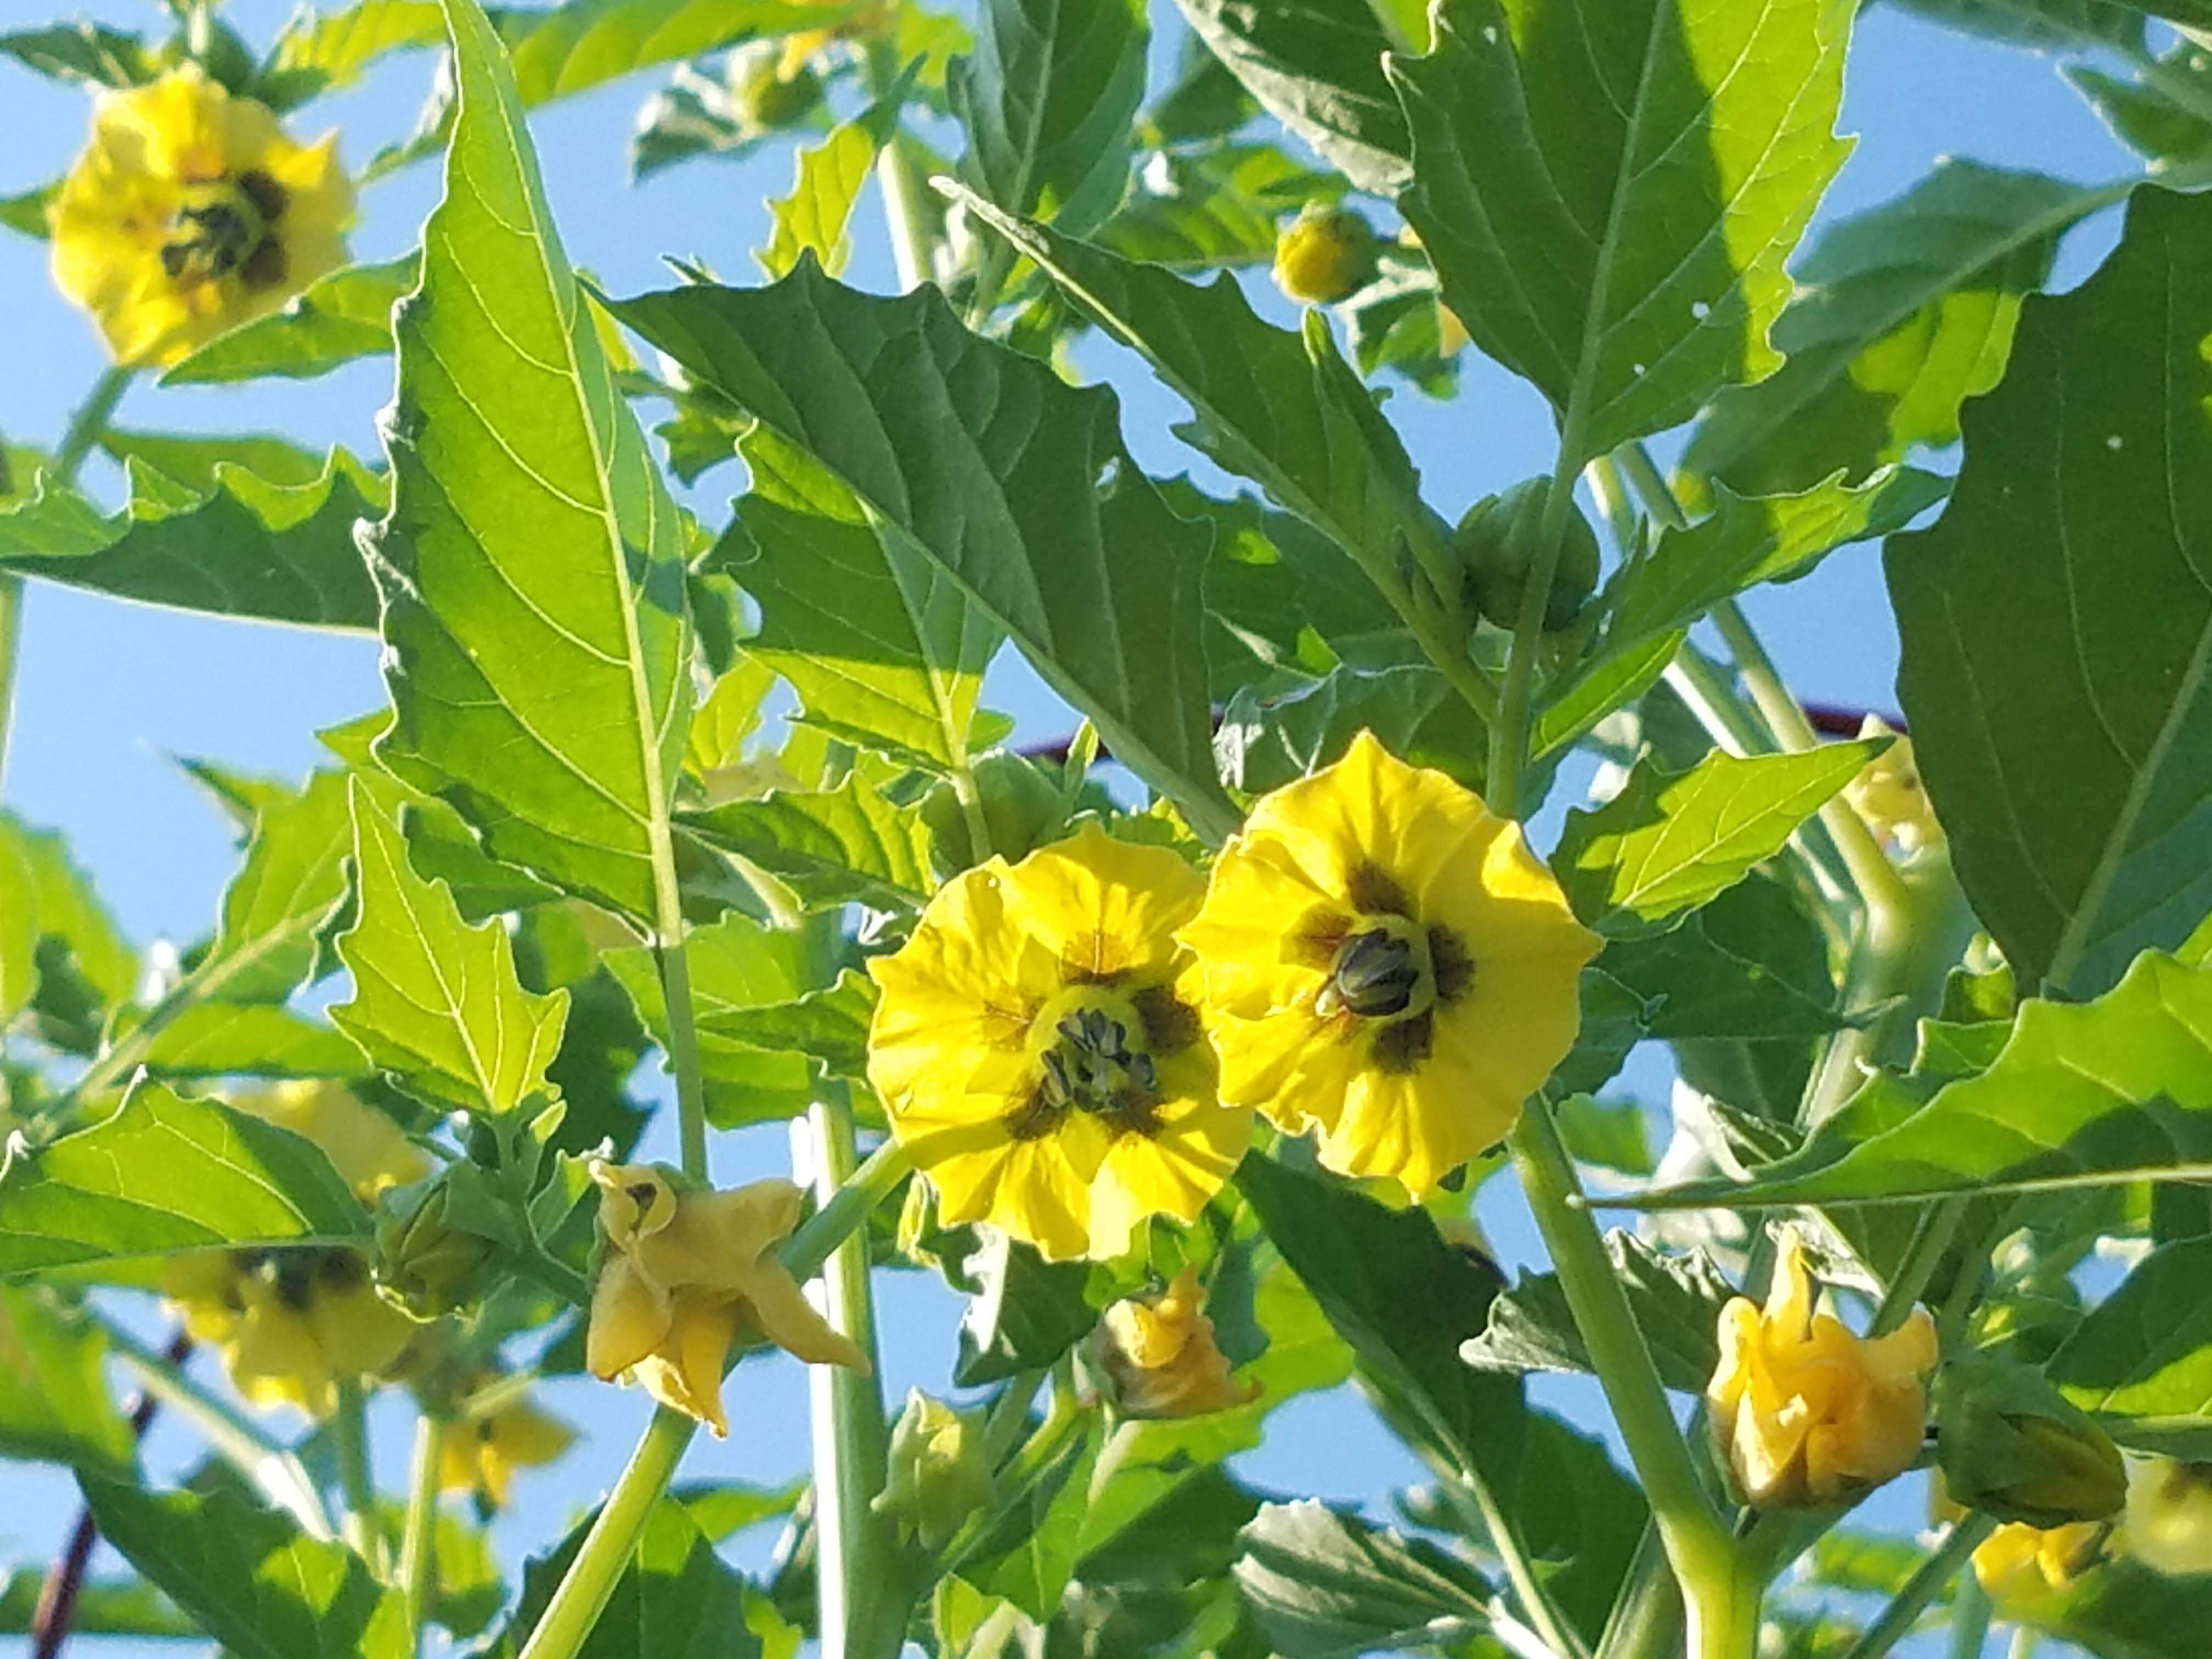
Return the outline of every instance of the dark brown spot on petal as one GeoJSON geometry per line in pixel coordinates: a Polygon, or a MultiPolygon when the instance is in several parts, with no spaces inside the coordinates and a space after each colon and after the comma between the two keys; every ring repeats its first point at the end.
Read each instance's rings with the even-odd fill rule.
{"type": "Polygon", "coordinates": [[[284,186],[266,173],[257,168],[241,173],[236,181],[239,188],[254,205],[264,219],[273,224],[283,213],[289,203],[289,193],[284,186]]]}
{"type": "Polygon", "coordinates": [[[1199,1040],[1201,1024],[1195,1009],[1178,998],[1168,986],[1152,986],[1136,993],[1132,1000],[1143,1024],[1146,1046],[1157,1055],[1173,1054],[1188,1048],[1199,1040]]]}
{"type": "Polygon", "coordinates": [[[1048,1137],[1057,1129],[1071,1108],[1050,1101],[1041,1088],[1023,1105],[1009,1114],[1004,1121],[1008,1133],[1014,1140],[1024,1142],[1036,1140],[1048,1137]]]}
{"type": "Polygon", "coordinates": [[[1427,1012],[1382,1026],[1375,1034],[1370,1052],[1376,1066],[1386,1074],[1396,1076],[1411,1075],[1433,1052],[1433,1018],[1427,1012]]]}
{"type": "Polygon", "coordinates": [[[1352,868],[1347,878],[1347,896],[1358,911],[1367,915],[1392,915],[1411,918],[1413,915],[1410,896],[1394,878],[1370,861],[1364,861],[1352,868]]]}
{"type": "Polygon", "coordinates": [[[635,1183],[625,1188],[625,1194],[642,1211],[649,1210],[660,1190],[655,1183],[635,1183]]]}
{"type": "Polygon", "coordinates": [[[285,284],[289,263],[281,238],[271,234],[252,250],[240,267],[240,278],[249,289],[265,289],[285,284]]]}
{"type": "Polygon", "coordinates": [[[1440,927],[1432,927],[1426,931],[1437,1003],[1447,1006],[1458,1000],[1470,988],[1474,972],[1474,962],[1456,933],[1440,927]]]}

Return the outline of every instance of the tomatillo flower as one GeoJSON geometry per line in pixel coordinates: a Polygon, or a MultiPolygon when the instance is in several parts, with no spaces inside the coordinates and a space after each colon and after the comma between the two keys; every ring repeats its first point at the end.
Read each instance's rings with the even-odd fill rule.
{"type": "Polygon", "coordinates": [[[1895,740],[1845,786],[1844,797],[1881,841],[1892,843],[1904,854],[1944,843],[1945,832],[1936,817],[1909,738],[1899,735],[1876,714],[1865,715],[1858,734],[1860,738],[1890,737],[1895,740]]]}
{"type": "Polygon", "coordinates": [[[1371,279],[1376,268],[1376,239],[1370,225],[1358,212],[1339,209],[1309,209],[1279,235],[1273,259],[1273,279],[1287,297],[1304,304],[1334,304],[1350,297],[1371,279]]]}
{"type": "Polygon", "coordinates": [[[355,208],[353,186],[337,161],[335,132],[305,148],[288,137],[272,111],[255,100],[236,97],[189,62],[148,85],[100,94],[90,137],[50,210],[54,279],[65,295],[92,314],[117,362],[126,367],[171,365],[218,333],[270,311],[347,258],[342,233],[355,208]]]}
{"type": "Polygon", "coordinates": [[[310,1080],[289,1082],[233,1097],[227,1104],[313,1140],[364,1204],[373,1204],[384,1191],[421,1179],[429,1172],[429,1160],[384,1113],[365,1104],[338,1083],[310,1080]]]}
{"type": "Polygon", "coordinates": [[[2157,1458],[2130,1462],[2127,1498],[2118,1535],[2119,1549],[2156,1571],[2172,1576],[2212,1573],[2212,1465],[2157,1458]]]}
{"type": "Polygon", "coordinates": [[[440,1449],[440,1490],[472,1493],[485,1509],[502,1509],[509,1504],[515,1472],[522,1468],[541,1467],[555,1462],[574,1443],[575,1432],[567,1423],[535,1406],[526,1397],[514,1397],[486,1411],[465,1415],[447,1425],[440,1449]]]}
{"type": "Polygon", "coordinates": [[[1938,1352],[1933,1320],[1919,1307],[1899,1330],[1878,1338],[1860,1338],[1817,1307],[1802,1241],[1788,1234],[1765,1309],[1738,1297],[1725,1304],[1719,1317],[1720,1360],[1705,1395],[1717,1443],[1744,1501],[1759,1509],[1820,1506],[1886,1483],[1913,1463],[1924,1440],[1928,1408],[1924,1376],[1936,1367],[1938,1352]]]}
{"type": "Polygon", "coordinates": [[[163,1289],[195,1339],[221,1350],[232,1382],[244,1398],[260,1407],[291,1403],[314,1417],[326,1417],[336,1408],[337,1383],[385,1371],[398,1361],[416,1329],[412,1322],[378,1296],[362,1253],[343,1248],[297,1247],[285,1249],[196,1251],[171,1258],[164,1267],[163,1289]]]}
{"type": "Polygon", "coordinates": [[[1257,1381],[1232,1381],[1231,1362],[1217,1345],[1212,1322],[1203,1311],[1205,1297],[1194,1267],[1186,1266],[1165,1291],[1151,1300],[1124,1299],[1107,1309],[1099,1330],[1098,1356],[1120,1411],[1129,1417],[1173,1419],[1202,1415],[1250,1403],[1261,1391],[1257,1381]]]}
{"type": "Polygon", "coordinates": [[[1983,1589],[1997,1601],[2014,1601],[2065,1589],[2100,1559],[2100,1547],[2111,1528],[2099,1522],[2073,1522],[2045,1529],[2015,1522],[1998,1528],[1973,1551],[1971,1562],[1983,1589]]]}
{"type": "Polygon", "coordinates": [[[656,1400],[708,1425],[720,1438],[728,1433],[720,1385],[731,1349],[746,1328],[810,1363],[869,1369],[865,1355],[809,1304],[776,1251],[798,1223],[804,1200],[799,1187],[773,1178],[723,1192],[682,1186],[674,1172],[657,1165],[617,1165],[595,1158],[589,1171],[600,1189],[599,1229],[605,1249],[592,1294],[586,1343],[586,1368],[604,1382],[623,1376],[639,1382],[656,1400]]]}
{"type": "Polygon", "coordinates": [[[869,965],[881,991],[869,1038],[869,1078],[885,1104],[893,1133],[936,1188],[941,1224],[986,1222],[1033,1244],[1048,1259],[1114,1256],[1127,1249],[1137,1224],[1155,1214],[1192,1222],[1224,1183],[1249,1144],[1251,1114],[1216,1103],[1216,1068],[1195,1009],[1192,957],[1176,944],[1175,929],[1198,911],[1204,882],[1175,852],[1115,841],[1095,823],[1011,866],[1000,857],[963,872],[936,892],[906,945],[869,965]]]}
{"type": "Polygon", "coordinates": [[[1363,731],[1336,764],[1263,797],[1216,861],[1202,910],[1179,935],[1202,965],[1206,1023],[1220,1060],[1223,1101],[1256,1108],[1290,1134],[1319,1130],[1321,1163],[1347,1176],[1393,1177],[1417,1196],[1509,1133],[1523,1104],[1571,1049],[1579,1027],[1578,975],[1601,943],[1576,921],[1556,881],[1528,850],[1519,829],[1441,772],[1407,766],[1363,731]]]}

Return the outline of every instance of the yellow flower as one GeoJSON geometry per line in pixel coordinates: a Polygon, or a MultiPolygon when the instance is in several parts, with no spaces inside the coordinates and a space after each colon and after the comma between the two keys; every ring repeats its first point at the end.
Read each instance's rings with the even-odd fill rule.
{"type": "Polygon", "coordinates": [[[1946,836],[1927,794],[1910,738],[1897,734],[1876,714],[1865,715],[1859,733],[1861,738],[1887,736],[1896,739],[1845,787],[1845,799],[1881,840],[1893,842],[1901,852],[1910,854],[1924,847],[1942,845],[1946,836]]]}
{"type": "Polygon", "coordinates": [[[1091,822],[1077,836],[1033,853],[1012,867],[1001,858],[966,872],[938,890],[905,946],[870,965],[882,992],[871,1030],[869,1073],[897,1139],[936,1187],[943,1224],[987,1222],[1032,1243],[1049,1259],[1120,1255],[1139,1222],[1158,1213],[1191,1222],[1224,1184],[1249,1143],[1251,1114],[1216,1103],[1216,1069],[1195,1010],[1192,959],[1175,944],[1174,930],[1198,910],[1203,880],[1173,851],[1117,842],[1091,822]]]}
{"type": "Polygon", "coordinates": [[[896,1523],[902,1533],[933,1552],[940,1549],[968,1520],[988,1508],[996,1488],[985,1441],[983,1413],[961,1413],[914,1389],[889,1438],[887,1477],[883,1490],[871,1500],[871,1509],[896,1523]]]}
{"type": "Polygon", "coordinates": [[[2128,1494],[2118,1539],[2118,1549],[2157,1571],[2174,1577],[2212,1572],[2212,1465],[2159,1458],[2130,1462],[2128,1494]]]}
{"type": "Polygon", "coordinates": [[[490,1509],[505,1508],[509,1502],[514,1473],[520,1468],[549,1465],[562,1455],[574,1441],[575,1432],[568,1425],[523,1398],[513,1398],[487,1411],[467,1415],[447,1425],[441,1447],[440,1490],[473,1492],[490,1509]]]}
{"type": "Polygon", "coordinates": [[[2016,1601],[2065,1588],[2097,1560],[2103,1539],[2110,1529],[2104,1522],[2073,1522],[2045,1530],[2018,1522],[1999,1527],[1973,1551],[1972,1560],[1976,1576],[1984,1591],[1995,1600],[2016,1601]]]}
{"type": "Polygon", "coordinates": [[[720,1384],[731,1348],[747,1328],[804,1360],[868,1370],[866,1356],[810,1306],[777,1252],[799,1220],[803,1194],[791,1182],[769,1179],[726,1191],[680,1188],[670,1171],[655,1165],[617,1165],[594,1159],[590,1172],[601,1190],[599,1224],[606,1251],[593,1291],[587,1337],[586,1366],[603,1381],[627,1373],[663,1404],[709,1425],[719,1437],[727,1434],[720,1384]]]}
{"type": "Polygon", "coordinates": [[[1273,262],[1273,279],[1287,297],[1304,304],[1333,304],[1348,298],[1372,278],[1376,264],[1376,239],[1371,227],[1360,214],[1347,210],[1310,208],[1279,235],[1273,262]]]}
{"type": "Polygon", "coordinates": [[[1230,1362],[1216,1343],[1212,1322],[1203,1311],[1204,1296],[1194,1267],[1187,1266],[1165,1291],[1152,1300],[1124,1299],[1108,1308],[1100,1329],[1099,1361],[1113,1387],[1117,1407],[1125,1415],[1140,1418],[1188,1418],[1248,1404],[1261,1392],[1258,1382],[1238,1382],[1231,1379],[1230,1362]]]}
{"type": "Polygon", "coordinates": [[[1719,1319],[1720,1361],[1705,1393],[1717,1442],[1744,1500],[1758,1508],[1815,1506],[1836,1501],[1892,1480],[1915,1462],[1923,1443],[1928,1410],[1924,1377],[1938,1359],[1934,1323],[1924,1309],[1916,1308],[1904,1327],[1881,1338],[1860,1338],[1815,1306],[1815,1295],[1802,1244],[1794,1233],[1787,1236],[1765,1310],[1739,1296],[1723,1308],[1719,1319]]]}
{"type": "Polygon", "coordinates": [[[272,111],[255,100],[233,97],[195,64],[185,64],[146,86],[101,94],[95,106],[92,133],[50,210],[54,278],[66,295],[92,313],[118,363],[130,367],[169,365],[222,331],[270,311],[347,257],[342,232],[355,207],[353,187],[335,158],[335,133],[304,148],[286,136],[272,111]]]}
{"type": "Polygon", "coordinates": [[[326,1416],[335,1408],[337,1383],[385,1371],[398,1361],[416,1328],[410,1320],[378,1297],[362,1254],[345,1248],[297,1247],[283,1249],[194,1252],[171,1258],[165,1267],[164,1287],[194,1339],[221,1349],[234,1387],[255,1405],[294,1404],[314,1417],[326,1416]]]}
{"type": "Polygon", "coordinates": [[[231,1106],[301,1135],[315,1143],[364,1203],[373,1203],[384,1190],[419,1180],[429,1172],[429,1161],[385,1114],[362,1103],[340,1084],[321,1081],[292,1081],[229,1100],[231,1106]]]}
{"type": "Polygon", "coordinates": [[[1579,1026],[1578,975],[1601,942],[1576,921],[1555,880],[1528,850],[1518,828],[1442,773],[1407,766],[1363,731],[1338,763],[1265,796],[1217,860],[1202,911],[1180,934],[1202,963],[1206,1020],[1220,1061],[1222,1100],[1256,1107],[1290,1134],[1319,1130],[1321,1162],[1342,1174],[1392,1177],[1419,1196],[1509,1132],[1523,1103],[1571,1049],[1579,1026]]]}

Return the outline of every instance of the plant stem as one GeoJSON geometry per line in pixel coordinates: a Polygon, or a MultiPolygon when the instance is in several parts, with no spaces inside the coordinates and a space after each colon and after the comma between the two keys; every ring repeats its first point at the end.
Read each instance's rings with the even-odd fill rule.
{"type": "Polygon", "coordinates": [[[1560,445],[1538,530],[1538,538],[1513,635],[1498,715],[1492,725],[1490,758],[1484,792],[1493,810],[1517,820],[1523,813],[1519,793],[1530,748],[1538,651],[1543,619],[1559,562],[1576,480],[1586,459],[1587,397],[1572,398],[1561,428],[1560,445]]]}
{"type": "Polygon", "coordinates": [[[1879,1336],[1894,1330],[1905,1322],[1950,1248],[1966,1214],[1970,1200],[1966,1196],[1952,1196],[1922,1215],[1904,1259],[1891,1279],[1870,1324],[1869,1336],[1879,1336]]]}
{"type": "Polygon", "coordinates": [[[405,1650],[410,1656],[420,1652],[422,1630],[435,1592],[435,1529],[443,1441],[447,1426],[441,1417],[425,1410],[418,1419],[412,1466],[410,1499],[404,1528],[398,1568],[408,1638],[405,1650]]]}
{"type": "Polygon", "coordinates": [[[24,588],[22,578],[10,574],[0,574],[0,799],[3,799],[17,674],[24,588]]]}
{"type": "Polygon", "coordinates": [[[1645,444],[1641,440],[1621,447],[1613,456],[1628,482],[1648,510],[1667,530],[1680,531],[1688,528],[1689,520],[1672,488],[1654,461],[1645,444]]]}
{"type": "Polygon", "coordinates": [[[1018,1372],[1008,1380],[998,1398],[992,1402],[982,1429],[982,1450],[986,1465],[995,1471],[1014,1449],[1027,1427],[1030,1410],[1037,1392],[1049,1376],[1049,1370],[1040,1368],[1018,1372]]]}
{"type": "Polygon", "coordinates": [[[1991,1614],[1991,1602],[1975,1576],[1968,1574],[1962,1581],[1952,1605],[1949,1659],[1981,1659],[1991,1614]]]}
{"type": "Polygon", "coordinates": [[[2039,1632],[2033,1627],[2024,1625],[2015,1626],[2008,1650],[2008,1659],[2031,1659],[2039,1644],[2039,1632]]]}
{"type": "Polygon", "coordinates": [[[681,1165],[686,1174],[703,1182],[710,1179],[702,1074],[698,1053],[690,979],[680,915],[669,933],[665,917],[663,933],[655,949],[668,1024],[670,1060],[676,1073],[681,1165]]]}
{"type": "Polygon", "coordinates": [[[1682,1599],[1668,1563],[1656,1524],[1648,1521],[1600,1641],[1599,1659],[1661,1659],[1679,1650],[1682,1624],[1682,1599]]]}
{"type": "Polygon", "coordinates": [[[376,1498],[371,1474],[366,1419],[366,1395],[358,1379],[348,1378],[337,1383],[337,1406],[331,1424],[343,1505],[342,1532],[346,1542],[371,1565],[379,1567],[384,1543],[376,1516],[376,1498]]]}
{"type": "Polygon", "coordinates": [[[1945,1536],[1845,1654],[1844,1659],[1880,1659],[1908,1634],[1923,1613],[1937,1599],[1978,1545],[1994,1529],[1996,1522],[1987,1516],[1971,1514],[1951,1526],[1945,1536]]]}
{"type": "Polygon", "coordinates": [[[1504,1567],[1522,1613],[1552,1652],[1564,1659],[1587,1659],[1589,1648],[1560,1618],[1514,1527],[1512,1519],[1499,1505],[1487,1482],[1471,1470],[1440,1455],[1429,1460],[1442,1478],[1438,1488],[1449,1504],[1486,1534],[1504,1567]]]}
{"type": "Polygon", "coordinates": [[[869,1217],[912,1168],[909,1158],[897,1142],[888,1139],[880,1145],[784,1244],[779,1257],[793,1276],[802,1280],[816,1277],[842,1243],[862,1229],[869,1217]]]}
{"type": "Polygon", "coordinates": [[[72,415],[48,471],[53,483],[62,485],[72,484],[87,455],[106,433],[107,423],[134,376],[134,370],[112,366],[103,373],[72,415]]]}

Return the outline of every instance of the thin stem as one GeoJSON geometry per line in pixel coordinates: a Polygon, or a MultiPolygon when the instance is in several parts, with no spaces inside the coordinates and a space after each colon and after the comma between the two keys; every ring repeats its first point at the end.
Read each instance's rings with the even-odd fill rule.
{"type": "Polygon", "coordinates": [[[971,765],[963,757],[961,763],[951,769],[950,781],[968,833],[971,864],[986,862],[992,854],[994,838],[971,765]]]}
{"type": "Polygon", "coordinates": [[[337,1383],[337,1407],[331,1423],[343,1508],[342,1531],[346,1543],[374,1566],[382,1553],[383,1540],[376,1516],[376,1497],[372,1479],[366,1419],[366,1395],[358,1379],[347,1378],[337,1383]]]}
{"type": "Polygon", "coordinates": [[[1597,1648],[1600,1659],[1661,1659],[1679,1650],[1682,1627],[1682,1599],[1670,1569],[1656,1524],[1648,1521],[1597,1648]]]}
{"type": "Polygon", "coordinates": [[[2008,1650],[2008,1659],[2031,1659],[2039,1644],[2039,1633],[2033,1627],[2024,1625],[2015,1626],[2008,1650]]]}
{"type": "Polygon", "coordinates": [[[1523,811],[1519,793],[1531,745],[1537,660],[1543,618],[1559,566],[1576,479],[1586,459],[1587,397],[1572,398],[1562,427],[1559,448],[1538,532],[1538,538],[1511,642],[1498,717],[1492,726],[1490,760],[1484,791],[1493,809],[1517,819],[1523,811]]]}
{"type": "Polygon", "coordinates": [[[70,418],[50,468],[51,480],[59,485],[72,484],[85,458],[105,434],[109,420],[134,377],[135,370],[112,366],[101,374],[70,418]]]}
{"type": "Polygon", "coordinates": [[[1976,1577],[1970,1573],[1963,1578],[1952,1605],[1948,1659],[1979,1659],[1985,1644],[1992,1609],[1990,1599],[1976,1577]]]}
{"type": "Polygon", "coordinates": [[[19,653],[24,588],[22,578],[10,574],[0,574],[0,796],[3,796],[11,732],[19,653]]]}
{"type": "Polygon", "coordinates": [[[702,1073],[698,1052],[690,980],[680,916],[671,931],[664,917],[664,933],[655,949],[668,1024],[670,1060],[676,1073],[681,1163],[684,1173],[702,1182],[710,1180],[702,1073]]]}
{"type": "Polygon", "coordinates": [[[870,1216],[911,1169],[911,1161],[898,1143],[886,1139],[785,1243],[779,1257],[795,1278],[805,1280],[818,1275],[835,1251],[863,1227],[870,1216]]]}
{"type": "Polygon", "coordinates": [[[1508,1516],[1498,1503],[1487,1483],[1469,1469],[1439,1456],[1430,1460],[1443,1478],[1438,1487],[1449,1504],[1486,1535],[1505,1571],[1522,1611],[1548,1648],[1563,1659],[1586,1659],[1589,1650],[1560,1617],[1508,1516]]]}
{"type": "Polygon", "coordinates": [[[1627,481],[1654,517],[1668,530],[1680,531],[1689,528],[1689,520],[1672,488],[1654,461],[1645,444],[1639,441],[1623,446],[1614,455],[1627,481]]]}
{"type": "Polygon", "coordinates": [[[987,1466],[995,1470],[1012,1450],[1025,1431],[1036,1395],[1050,1374],[1048,1369],[1041,1368],[1018,1372],[1008,1381],[989,1408],[982,1430],[982,1452],[987,1466]]]}
{"type": "Polygon", "coordinates": [[[1975,1547],[1994,1529],[1996,1522],[1988,1516],[1972,1513],[1953,1525],[1944,1537],[1846,1653],[1844,1659],[1880,1659],[1910,1632],[1922,1614],[1952,1582],[1975,1547]]]}
{"type": "Polygon", "coordinates": [[[411,1471],[410,1499],[404,1528],[398,1569],[408,1637],[405,1650],[411,1655],[420,1652],[422,1632],[435,1592],[435,1528],[446,1422],[435,1413],[425,1410],[418,1419],[411,1471]]]}
{"type": "MultiPolygon", "coordinates": [[[[900,292],[909,292],[934,279],[936,241],[929,228],[928,191],[903,129],[896,130],[878,153],[876,169],[900,292]]],[[[878,41],[871,46],[866,67],[870,97],[881,99],[895,82],[901,67],[889,42],[878,41]]]]}
{"type": "Polygon", "coordinates": [[[1967,1212],[1969,1200],[1966,1196],[1953,1196],[1921,1216],[1904,1260],[1890,1279],[1871,1322],[1869,1335],[1879,1336],[1894,1330],[1906,1321],[1950,1248],[1967,1212]]]}

